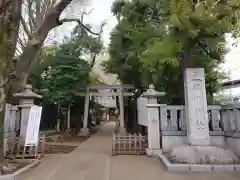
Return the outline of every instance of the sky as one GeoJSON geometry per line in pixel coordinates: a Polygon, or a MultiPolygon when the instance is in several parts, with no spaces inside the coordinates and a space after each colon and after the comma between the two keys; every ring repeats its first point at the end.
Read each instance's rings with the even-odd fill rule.
{"type": "MultiPolygon", "coordinates": [[[[85,16],[84,19],[84,24],[91,24],[92,28],[92,31],[96,32],[100,32],[100,27],[103,22],[106,22],[106,25],[105,25],[103,30],[102,39],[104,42],[105,47],[107,47],[110,41],[109,39],[111,30],[114,28],[117,23],[116,18],[112,15],[111,11],[111,7],[114,0],[92,0],[83,8],[79,8],[80,6],[83,7],[82,5],[77,5],[77,4],[72,7],[68,8],[65,13],[63,13],[62,17],[75,18],[80,18],[83,11],[88,12],[92,10],[90,14],[85,16]]],[[[103,67],[101,67],[101,63],[103,60],[107,60],[108,56],[101,57],[101,56],[97,58],[97,59],[93,69],[93,72],[99,76],[101,80],[108,84],[114,84],[118,83],[116,75],[109,74],[105,74],[103,71],[103,67]]],[[[57,29],[55,33],[54,32],[56,41],[60,42],[59,41],[63,40],[63,37],[66,36],[70,35],[72,28],[77,24],[75,23],[64,23],[61,27],[57,28],[57,29]]]]}
{"type": "MultiPolygon", "coordinates": [[[[104,26],[103,33],[103,40],[106,47],[109,42],[109,35],[111,31],[115,26],[117,22],[115,17],[112,15],[111,11],[111,7],[114,0],[89,0],[89,1],[85,7],[81,5],[77,4],[72,7],[68,8],[65,13],[63,13],[62,17],[75,18],[80,18],[83,11],[88,12],[92,10],[90,14],[85,16],[84,17],[84,24],[91,24],[93,32],[98,32],[100,31],[100,27],[103,22],[106,22],[106,25],[104,26]],[[80,8],[80,6],[83,7],[83,8],[80,8]]],[[[70,35],[71,29],[77,24],[75,23],[64,23],[62,26],[57,29],[57,41],[61,40],[64,37],[61,35],[70,35]]]]}
{"type": "MultiPolygon", "coordinates": [[[[84,23],[93,25],[92,26],[92,30],[96,32],[99,32],[101,23],[105,21],[107,23],[104,28],[104,33],[102,38],[103,38],[105,46],[107,46],[109,42],[110,33],[112,29],[113,28],[114,28],[117,22],[115,18],[112,14],[111,11],[111,7],[114,0],[91,0],[85,7],[81,9],[79,5],[75,5],[67,10],[63,15],[69,17],[69,18],[74,17],[79,18],[81,13],[83,9],[87,12],[91,9],[92,9],[92,13],[84,18],[84,23]]],[[[234,46],[234,43],[236,43],[236,40],[230,37],[232,36],[226,34],[227,46],[229,50],[225,57],[225,61],[226,62],[221,65],[220,64],[221,69],[230,75],[230,79],[234,80],[235,79],[240,79],[240,42],[238,46],[234,46]]],[[[63,40],[63,35],[70,35],[71,29],[73,28],[74,24],[75,23],[66,23],[56,30],[57,41],[61,41],[62,38],[63,40]]],[[[236,94],[240,94],[240,90],[239,89],[235,89],[230,93],[236,94]]]]}

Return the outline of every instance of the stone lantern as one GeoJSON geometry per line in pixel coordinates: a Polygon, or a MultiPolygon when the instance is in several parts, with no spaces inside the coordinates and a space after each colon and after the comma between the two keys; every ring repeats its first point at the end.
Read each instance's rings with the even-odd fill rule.
{"type": "Polygon", "coordinates": [[[19,100],[19,106],[17,106],[21,109],[20,126],[20,134],[19,139],[20,145],[24,145],[26,134],[26,133],[29,117],[31,107],[34,105],[34,100],[37,99],[41,99],[42,97],[42,96],[37,94],[32,91],[32,85],[28,84],[29,85],[26,85],[24,90],[23,92],[14,94],[14,96],[18,98],[19,100]]]}
{"type": "Polygon", "coordinates": [[[150,86],[149,84],[149,89],[145,92],[143,93],[142,97],[144,97],[148,98],[148,103],[151,104],[157,104],[157,97],[164,96],[165,94],[165,92],[159,92],[155,90],[155,87],[152,83],[150,86]]]}
{"type": "Polygon", "coordinates": [[[37,99],[41,99],[42,97],[42,96],[37,94],[32,91],[32,85],[28,84],[25,87],[23,92],[14,94],[14,96],[18,98],[19,100],[19,105],[23,105],[28,104],[32,105],[34,104],[34,100],[37,99]]]}
{"type": "Polygon", "coordinates": [[[148,98],[147,110],[148,114],[148,128],[147,126],[148,134],[148,147],[146,150],[146,154],[150,156],[155,155],[157,155],[163,151],[161,151],[160,142],[160,124],[159,109],[160,105],[158,104],[157,103],[157,97],[164,96],[165,94],[165,92],[160,92],[156,91],[154,86],[155,85],[151,84],[146,92],[143,93],[142,97],[144,97],[148,98]]]}

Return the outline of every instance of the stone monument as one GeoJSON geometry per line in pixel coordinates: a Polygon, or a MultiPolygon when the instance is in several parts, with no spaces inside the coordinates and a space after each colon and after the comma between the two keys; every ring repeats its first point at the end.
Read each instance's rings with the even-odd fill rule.
{"type": "Polygon", "coordinates": [[[205,81],[205,74],[203,68],[193,68],[191,69],[186,69],[184,74],[185,98],[185,107],[187,126],[187,130],[188,144],[175,148],[170,152],[169,157],[170,160],[175,163],[201,164],[232,164],[240,161],[238,158],[232,151],[224,149],[220,147],[211,146],[210,142],[209,129],[209,122],[207,112],[207,103],[205,81]]]}
{"type": "Polygon", "coordinates": [[[189,145],[198,145],[209,146],[210,144],[210,140],[208,122],[207,106],[207,102],[205,84],[205,78],[204,69],[200,68],[198,69],[186,69],[185,74],[184,86],[185,90],[185,105],[187,124],[187,130],[188,141],[189,145]]]}

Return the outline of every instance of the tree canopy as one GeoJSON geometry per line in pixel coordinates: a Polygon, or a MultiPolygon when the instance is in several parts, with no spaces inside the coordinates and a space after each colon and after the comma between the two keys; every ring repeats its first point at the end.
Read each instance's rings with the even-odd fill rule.
{"type": "Polygon", "coordinates": [[[77,92],[84,90],[87,85],[90,81],[97,81],[96,77],[90,77],[91,68],[87,60],[92,53],[100,53],[102,49],[102,42],[99,42],[96,38],[92,36],[87,33],[76,33],[75,29],[70,39],[61,44],[57,46],[51,46],[45,50],[45,56],[37,67],[33,69],[32,73],[30,77],[30,81],[35,88],[39,90],[39,93],[43,95],[45,101],[62,105],[68,104],[72,103],[77,92]]]}
{"type": "Polygon", "coordinates": [[[111,41],[109,49],[110,59],[105,65],[106,72],[115,73],[123,83],[133,83],[136,88],[154,83],[157,89],[167,92],[167,101],[170,103],[181,103],[183,80],[182,75],[185,68],[194,67],[201,67],[205,68],[206,76],[206,86],[209,97],[214,93],[218,91],[220,81],[224,78],[224,74],[220,73],[218,69],[218,65],[223,62],[226,51],[224,34],[234,32],[238,25],[240,2],[233,0],[220,1],[210,0],[199,1],[195,0],[191,1],[187,0],[153,0],[147,1],[134,0],[130,1],[117,1],[113,4],[112,11],[118,20],[118,24],[111,33],[111,41]]]}

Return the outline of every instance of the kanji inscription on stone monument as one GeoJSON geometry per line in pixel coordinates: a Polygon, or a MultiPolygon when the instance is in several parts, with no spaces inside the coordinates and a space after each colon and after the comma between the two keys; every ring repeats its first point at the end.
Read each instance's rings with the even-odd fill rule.
{"type": "Polygon", "coordinates": [[[206,95],[205,80],[204,73],[204,69],[199,68],[193,69],[186,69],[185,74],[185,103],[186,113],[188,128],[188,138],[189,144],[194,145],[209,145],[210,143],[209,132],[208,123],[207,106],[206,95]]]}

